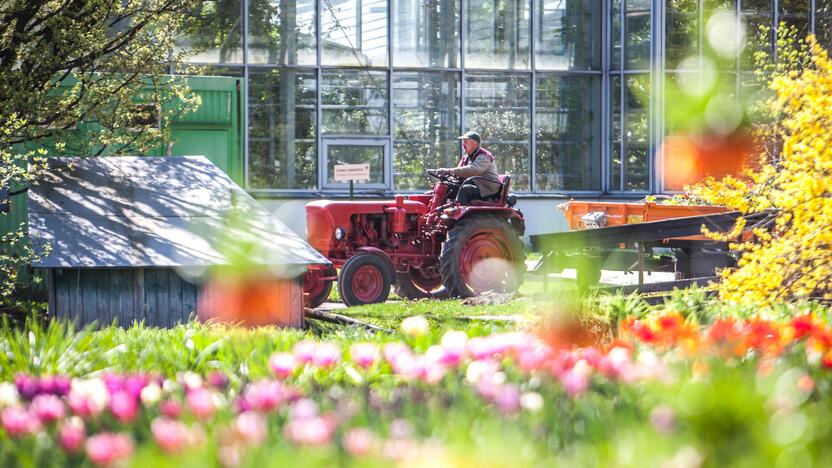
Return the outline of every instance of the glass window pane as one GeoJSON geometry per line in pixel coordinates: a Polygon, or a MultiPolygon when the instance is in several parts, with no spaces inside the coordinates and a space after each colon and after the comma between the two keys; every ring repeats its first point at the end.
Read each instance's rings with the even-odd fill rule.
{"type": "Polygon", "coordinates": [[[248,63],[291,64],[316,65],[315,17],[315,0],[249,0],[248,63]]]}
{"type": "Polygon", "coordinates": [[[403,190],[426,189],[433,185],[425,173],[426,168],[452,167],[457,164],[460,151],[460,143],[456,138],[460,135],[459,86],[459,74],[451,72],[408,72],[394,74],[393,102],[394,116],[394,185],[396,189],[403,190]]]}
{"type": "Polygon", "coordinates": [[[177,37],[175,47],[177,51],[183,51],[194,52],[187,59],[192,62],[203,63],[242,63],[243,59],[242,46],[242,7],[240,0],[202,0],[196,4],[182,28],[182,34],[177,37]]]}
{"type": "Polygon", "coordinates": [[[650,0],[629,0],[625,2],[624,18],[625,50],[625,69],[649,69],[650,63],[651,23],[650,0]]]}
{"type": "Polygon", "coordinates": [[[611,0],[611,41],[612,45],[611,68],[616,69],[635,70],[649,69],[650,63],[651,19],[651,11],[650,0],[611,0]]]}
{"type": "Polygon", "coordinates": [[[536,52],[535,65],[538,69],[561,70],[599,70],[601,66],[601,2],[597,0],[588,1],[562,0],[537,0],[538,22],[536,32],[536,52]]]}
{"type": "Polygon", "coordinates": [[[530,81],[529,75],[500,73],[468,73],[465,80],[465,109],[467,124],[466,130],[473,130],[479,132],[483,140],[483,146],[494,154],[498,170],[502,173],[509,173],[513,174],[512,185],[516,191],[526,191],[530,189],[530,81]]]}
{"type": "Polygon", "coordinates": [[[774,46],[774,21],[772,0],[741,0],[741,17],[746,26],[746,33],[748,40],[748,44],[742,51],[740,55],[739,64],[741,70],[753,70],[755,67],[755,53],[760,50],[766,50],[770,55],[774,46]],[[761,27],[765,27],[769,28],[769,33],[761,33],[761,27]]]}
{"type": "Polygon", "coordinates": [[[467,5],[467,28],[465,66],[472,68],[489,68],[528,69],[530,65],[530,0],[468,0],[467,5]]]}
{"type": "Polygon", "coordinates": [[[810,33],[810,13],[811,7],[810,0],[779,0],[778,5],[778,19],[779,23],[778,27],[783,27],[784,25],[793,26],[797,32],[798,38],[804,39],[810,33]]]}
{"type": "Polygon", "coordinates": [[[322,72],[322,133],[327,134],[354,135],[388,135],[388,110],[387,73],[365,70],[337,70],[329,69],[322,72]]]}
{"type": "Polygon", "coordinates": [[[373,184],[384,184],[384,145],[362,145],[340,144],[326,144],[327,152],[327,184],[344,184],[344,182],[339,182],[334,180],[335,169],[335,165],[346,164],[363,164],[368,163],[370,167],[370,179],[367,181],[359,181],[356,185],[373,184]]]}
{"type": "Polygon", "coordinates": [[[536,190],[541,191],[574,190],[601,190],[600,132],[601,86],[601,76],[549,76],[543,75],[538,78],[536,101],[536,172],[535,176],[536,190]]]}
{"type": "Polygon", "coordinates": [[[321,4],[321,52],[323,65],[372,66],[386,66],[388,53],[387,13],[388,0],[323,0],[321,4]]]}
{"type": "Polygon", "coordinates": [[[394,43],[394,65],[402,67],[449,67],[454,68],[459,66],[459,28],[460,0],[437,0],[433,1],[415,0],[400,0],[395,3],[394,29],[396,39],[394,43]]]}
{"type": "Polygon", "coordinates": [[[316,108],[316,74],[314,70],[281,69],[269,70],[251,69],[249,78],[249,184],[251,188],[289,189],[317,189],[316,108]]]}
{"type": "Polygon", "coordinates": [[[536,34],[536,68],[541,69],[568,69],[595,70],[600,69],[601,55],[601,22],[602,2],[598,0],[536,0],[538,14],[536,34]]]}
{"type": "Polygon", "coordinates": [[[832,0],[815,0],[816,9],[815,22],[815,33],[820,44],[828,50],[832,49],[832,0]]]}
{"type": "Polygon", "coordinates": [[[649,74],[636,75],[614,76],[612,80],[611,96],[612,104],[611,146],[614,150],[610,171],[611,176],[610,187],[612,191],[649,191],[649,170],[650,172],[648,113],[650,89],[649,74]]]}
{"type": "Polygon", "coordinates": [[[698,0],[668,0],[666,8],[666,36],[665,40],[666,58],[666,69],[676,69],[685,58],[692,55],[698,55],[699,47],[699,15],[698,0]]]}

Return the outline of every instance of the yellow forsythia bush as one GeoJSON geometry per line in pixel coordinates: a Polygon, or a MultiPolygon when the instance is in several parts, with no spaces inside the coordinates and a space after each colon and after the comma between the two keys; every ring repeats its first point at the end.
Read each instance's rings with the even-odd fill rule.
{"type": "Polygon", "coordinates": [[[773,117],[777,117],[771,134],[779,141],[780,151],[763,159],[760,167],[742,179],[729,177],[719,181],[707,180],[690,190],[711,202],[749,213],[770,210],[776,215],[771,231],[756,229],[755,241],[732,245],[741,255],[736,269],[724,270],[719,294],[723,300],[742,303],[769,304],[775,301],[813,298],[832,299],[832,60],[811,35],[808,40],[810,65],[801,69],[775,72],[769,86],[777,95],[769,101],[773,117]]]}

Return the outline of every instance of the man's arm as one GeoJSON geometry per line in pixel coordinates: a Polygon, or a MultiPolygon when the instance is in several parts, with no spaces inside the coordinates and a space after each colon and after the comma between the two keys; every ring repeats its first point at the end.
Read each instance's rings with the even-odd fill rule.
{"type": "Polygon", "coordinates": [[[450,169],[450,173],[455,176],[463,178],[479,176],[485,173],[492,161],[485,155],[483,154],[476,157],[474,161],[467,165],[450,169]]]}

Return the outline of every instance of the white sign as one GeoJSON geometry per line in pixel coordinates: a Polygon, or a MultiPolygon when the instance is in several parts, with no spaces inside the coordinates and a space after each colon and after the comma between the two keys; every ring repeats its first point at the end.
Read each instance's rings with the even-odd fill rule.
{"type": "Polygon", "coordinates": [[[370,166],[369,162],[364,164],[352,164],[334,165],[334,179],[336,182],[361,181],[365,181],[370,179],[370,166]]]}

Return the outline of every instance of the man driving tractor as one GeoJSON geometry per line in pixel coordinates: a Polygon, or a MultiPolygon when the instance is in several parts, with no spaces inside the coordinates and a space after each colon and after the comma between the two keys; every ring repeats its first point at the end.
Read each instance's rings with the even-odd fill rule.
{"type": "Polygon", "coordinates": [[[464,155],[456,168],[441,168],[436,171],[439,176],[450,175],[463,180],[470,177],[471,181],[467,179],[459,189],[458,199],[463,205],[467,205],[473,200],[489,200],[499,193],[501,187],[496,166],[493,155],[488,151],[481,147],[481,136],[472,130],[457,138],[463,141],[464,155]]]}

